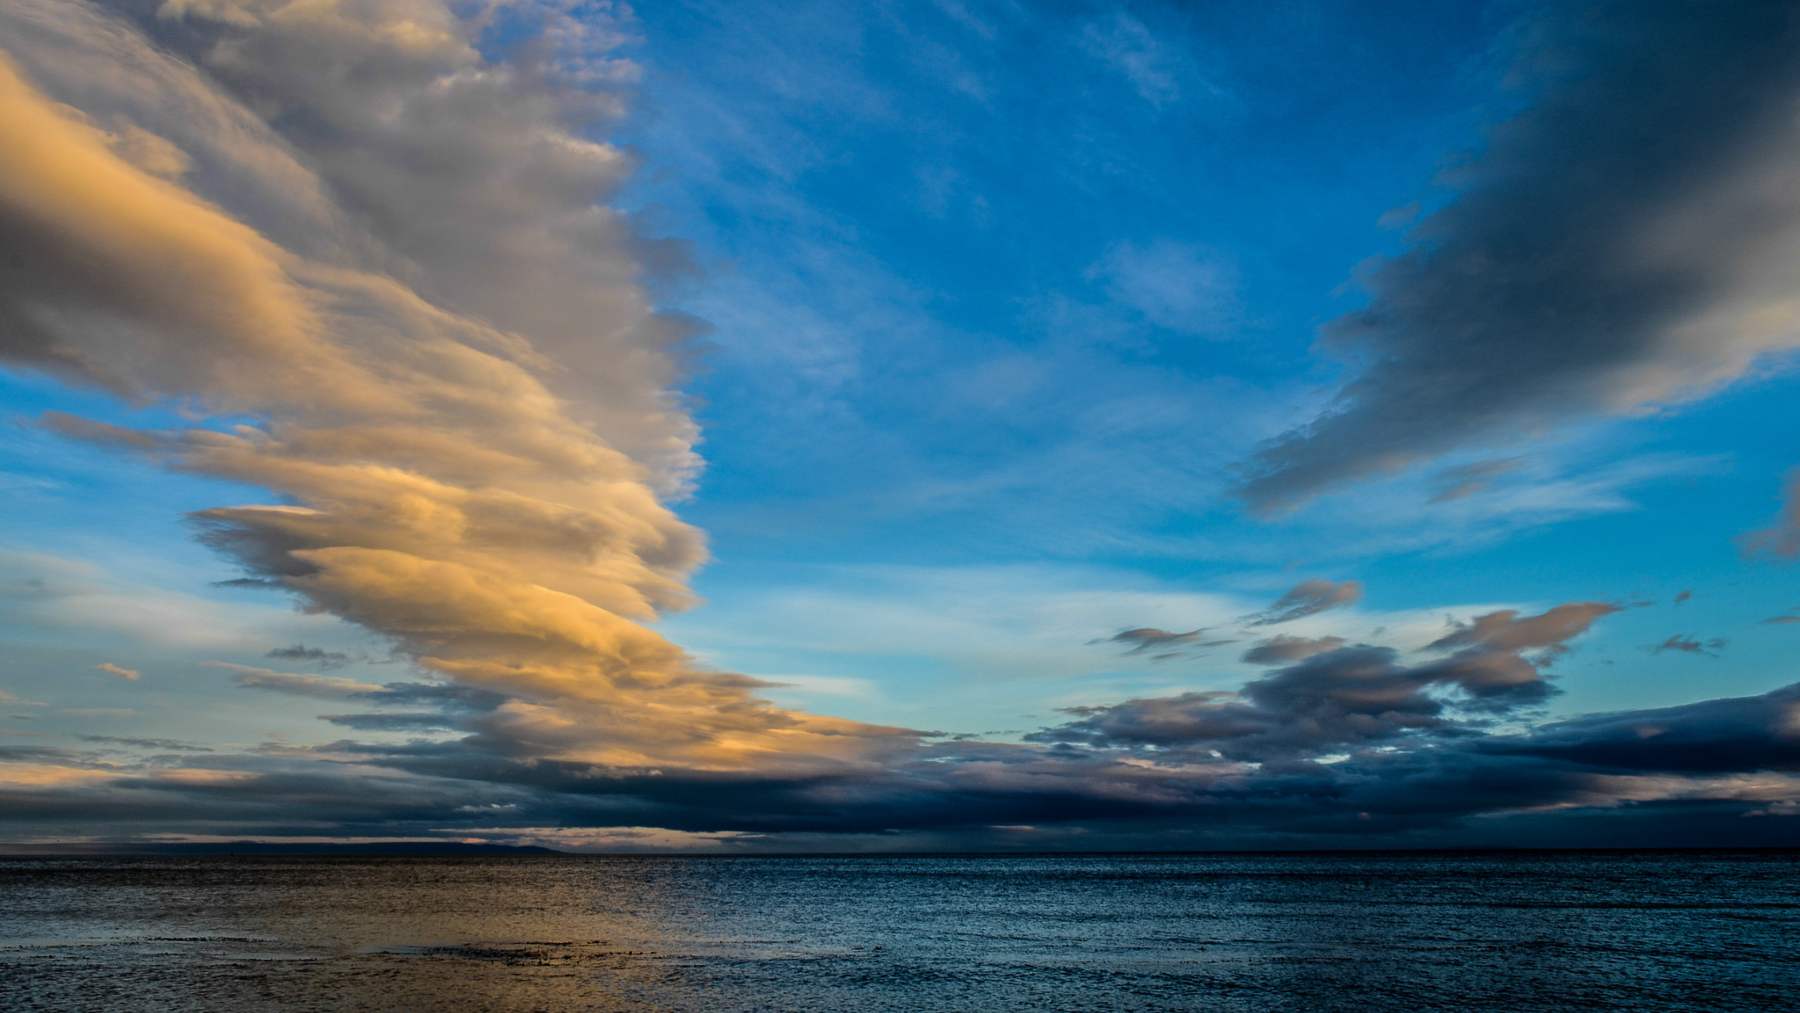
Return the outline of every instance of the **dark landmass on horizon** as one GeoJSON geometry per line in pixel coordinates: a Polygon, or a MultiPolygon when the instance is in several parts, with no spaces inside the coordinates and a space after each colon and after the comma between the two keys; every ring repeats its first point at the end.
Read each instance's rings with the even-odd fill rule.
{"type": "Polygon", "coordinates": [[[0,844],[0,857],[34,857],[225,856],[388,856],[433,857],[567,854],[544,847],[452,842],[407,842],[349,843],[232,841],[228,842],[155,843],[91,843],[21,846],[0,844]]]}
{"type": "Polygon", "coordinates": [[[715,851],[643,850],[577,851],[525,845],[467,844],[458,842],[292,843],[241,841],[227,842],[136,844],[0,845],[0,858],[248,857],[482,857],[822,859],[957,859],[1259,857],[1365,858],[1387,856],[1619,855],[1744,854],[1791,855],[1800,860],[1800,845],[1683,846],[1555,846],[1411,847],[1163,850],[807,851],[715,851]]]}

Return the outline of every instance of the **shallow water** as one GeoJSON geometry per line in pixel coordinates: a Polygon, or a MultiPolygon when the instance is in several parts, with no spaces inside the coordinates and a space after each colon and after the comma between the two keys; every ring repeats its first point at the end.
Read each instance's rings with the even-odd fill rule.
{"type": "Polygon", "coordinates": [[[717,1009],[1410,1009],[1455,1007],[1688,1009],[1790,1006],[1800,985],[1800,855],[1763,853],[1641,854],[826,858],[493,857],[465,858],[193,858],[0,860],[0,1009],[116,1010],[717,1009]]]}

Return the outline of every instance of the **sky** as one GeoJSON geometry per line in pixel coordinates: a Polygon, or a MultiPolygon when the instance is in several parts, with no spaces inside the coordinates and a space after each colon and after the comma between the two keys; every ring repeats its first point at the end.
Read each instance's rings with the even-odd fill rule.
{"type": "Polygon", "coordinates": [[[4,0],[0,36],[0,844],[52,848],[227,840],[454,840],[600,851],[1124,850],[1800,844],[1800,415],[1800,301],[1800,8],[1783,3],[768,3],[378,0],[4,0]]]}

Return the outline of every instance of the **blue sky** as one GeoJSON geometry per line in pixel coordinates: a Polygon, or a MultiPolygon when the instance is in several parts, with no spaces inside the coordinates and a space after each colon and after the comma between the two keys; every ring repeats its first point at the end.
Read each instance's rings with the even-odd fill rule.
{"type": "MultiPolygon", "coordinates": [[[[1269,743],[1330,721],[1281,694],[1309,679],[1392,680],[1410,693],[1284,759],[1329,780],[1481,735],[1495,751],[1612,728],[1605,716],[1755,699],[1783,726],[1797,624],[1765,622],[1799,606],[1786,475],[1796,464],[1793,278],[1800,210],[1784,197],[1794,81],[1773,47],[1794,18],[1770,3],[1698,27],[1679,5],[1387,4],[513,4],[497,17],[425,0],[377,11],[336,4],[286,21],[262,0],[232,0],[155,17],[141,4],[24,5],[11,15],[17,108],[67,120],[70,156],[113,161],[170,206],[270,262],[293,297],[294,348],[263,346],[289,322],[250,294],[224,324],[207,307],[236,305],[227,259],[178,277],[120,254],[71,189],[66,215],[15,166],[18,237],[45,265],[0,274],[21,337],[0,348],[0,687],[24,790],[114,793],[33,808],[17,839],[97,839],[87,819],[141,804],[143,834],[293,834],[301,828],[142,779],[371,778],[394,789],[392,814],[320,812],[307,832],[465,835],[605,847],[617,826],[652,826],[698,846],[898,840],[985,846],[987,831],[949,800],[826,824],[781,776],[907,778],[946,761],[991,791],[989,764],[1109,784],[1106,764],[1277,763],[1269,743]],[[634,789],[601,798],[536,778],[568,767],[775,778],[755,813],[634,789]],[[548,651],[544,622],[574,601],[631,672],[548,651]],[[1244,714],[1290,731],[1170,741],[1121,729],[1244,714]],[[493,595],[505,623],[438,594],[459,572],[493,595]],[[1282,636],[1320,645],[1274,670],[1243,655],[1282,636]],[[1317,611],[1277,623],[1270,602],[1317,592],[1317,611]],[[415,565],[434,574],[416,594],[372,582],[415,565]],[[918,753],[831,743],[906,732],[918,753]],[[345,715],[405,698],[448,709],[345,715]],[[462,785],[476,802],[429,812],[462,785]],[[492,774],[492,756],[538,773],[492,774]]],[[[1729,833],[1792,834],[1745,816],[1791,809],[1793,753],[1744,770],[1590,767],[1482,813],[1704,805],[1729,833]]],[[[1093,798],[1006,798],[1031,820],[1146,847],[1212,832],[1182,807],[1118,813],[1093,798]]],[[[1283,817],[1211,843],[1331,843],[1338,831],[1283,817]]],[[[1388,842],[1465,840],[1463,814],[1380,823],[1388,842]]]]}
{"type": "MultiPolygon", "coordinates": [[[[1783,573],[1742,561],[1731,541],[1773,515],[1794,432],[1778,405],[1780,378],[1659,419],[1590,424],[1536,441],[1529,487],[1486,509],[1421,506],[1416,487],[1353,494],[1270,523],[1247,517],[1228,492],[1232,470],[1256,443],[1312,412],[1343,370],[1313,348],[1320,324],[1357,304],[1356,265],[1405,243],[1402,221],[1450,198],[1442,173],[1515,106],[1504,34],[1517,6],[1414,5],[1373,14],[1336,5],[1279,5],[1273,10],[868,11],[852,17],[837,5],[646,9],[644,121],[633,140],[651,167],[633,193],[658,229],[690,240],[700,272],[673,300],[713,324],[693,390],[706,431],[707,475],[684,513],[711,534],[716,559],[695,582],[714,606],[671,621],[676,636],[743,670],[822,666],[804,617],[755,639],[784,646],[738,659],[733,627],[784,622],[754,602],[861,584],[858,568],[920,567],[920,580],[990,586],[1009,568],[1023,608],[1032,588],[1059,574],[1090,591],[1263,594],[1293,573],[1362,577],[1372,606],[1410,611],[1469,600],[1548,603],[1572,595],[1662,599],[1696,589],[1684,612],[1634,617],[1587,651],[1636,670],[1628,685],[1566,686],[1578,710],[1681,701],[1696,677],[1756,690],[1783,649],[1781,631],[1753,627],[1785,605],[1783,573]],[[1740,636],[1745,657],[1700,676],[1694,658],[1632,657],[1662,627],[1740,636]],[[1669,523],[1687,512],[1723,520],[1714,528],[1669,523]]],[[[854,667],[978,680],[981,671],[922,648],[854,667]]],[[[1224,687],[1240,674],[1194,665],[1181,678],[1224,687]]],[[[866,586],[869,622],[897,602],[866,586]]]]}

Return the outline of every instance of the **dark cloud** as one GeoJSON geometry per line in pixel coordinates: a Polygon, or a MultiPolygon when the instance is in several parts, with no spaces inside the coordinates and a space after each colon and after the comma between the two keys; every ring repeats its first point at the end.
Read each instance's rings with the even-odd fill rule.
{"type": "Polygon", "coordinates": [[[214,751],[211,747],[173,739],[125,737],[104,735],[82,735],[81,740],[85,742],[125,746],[140,749],[174,752],[203,753],[214,751]]]}
{"type": "Polygon", "coordinates": [[[1573,762],[1619,773],[1717,774],[1745,771],[1800,771],[1800,683],[1758,696],[1716,699],[1673,707],[1588,716],[1541,726],[1528,735],[1495,739],[1478,744],[1477,750],[1485,755],[1532,756],[1573,762]]]}
{"type": "Polygon", "coordinates": [[[1299,661],[1317,654],[1337,649],[1345,644],[1344,638],[1333,636],[1310,638],[1287,635],[1279,635],[1263,640],[1244,652],[1240,659],[1246,662],[1264,665],[1280,665],[1299,661]]]}
{"type": "Polygon", "coordinates": [[[1124,629],[1106,639],[1110,642],[1131,645],[1131,650],[1127,653],[1141,653],[1159,648],[1191,643],[1203,635],[1204,629],[1197,629],[1185,632],[1175,632],[1149,627],[1124,629]]]}
{"type": "Polygon", "coordinates": [[[1314,578],[1300,583],[1286,593],[1267,609],[1252,618],[1250,625],[1255,626],[1273,625],[1292,621],[1334,608],[1355,603],[1362,597],[1363,587],[1359,581],[1336,582],[1314,578]]]}
{"type": "MultiPolygon", "coordinates": [[[[1275,750],[1258,765],[1210,755],[1192,744],[1269,735],[1269,715],[1317,691],[1320,655],[1307,677],[1288,676],[1278,692],[1184,695],[1152,709],[1131,704],[1083,709],[1082,714],[1109,718],[1118,742],[946,742],[918,748],[881,767],[747,771],[620,767],[516,755],[500,740],[482,737],[387,744],[346,741],[258,756],[217,757],[203,770],[149,767],[49,788],[0,787],[0,826],[89,836],[127,824],[140,834],[205,826],[266,834],[391,835],[478,832],[485,826],[656,826],[676,831],[766,834],[749,848],[1017,847],[992,829],[998,823],[1071,831],[1062,847],[1327,846],[1353,843],[1467,845],[1634,842],[1776,843],[1796,832],[1776,818],[1745,819],[1755,813],[1779,813],[1800,794],[1800,684],[1758,696],[1576,718],[1520,734],[1495,734],[1423,712],[1416,696],[1400,692],[1401,715],[1383,716],[1373,698],[1355,699],[1352,680],[1325,679],[1343,717],[1419,722],[1409,734],[1342,744],[1333,762],[1314,762],[1275,750]]],[[[1359,666],[1379,695],[1397,691],[1393,659],[1379,648],[1351,648],[1334,668],[1347,675],[1359,666]]],[[[56,749],[0,750],[0,759],[73,764],[81,757],[56,749]]]]}
{"type": "Polygon", "coordinates": [[[399,713],[365,713],[330,715],[323,715],[322,720],[344,727],[368,731],[406,731],[445,730],[457,727],[457,720],[443,713],[431,712],[403,712],[399,713]]]}
{"type": "Polygon", "coordinates": [[[1113,706],[1073,709],[1075,721],[1026,736],[1029,742],[1079,744],[1096,748],[1174,748],[1192,755],[1245,760],[1306,759],[1343,748],[1391,742],[1421,733],[1454,737],[1470,733],[1483,717],[1543,703],[1554,691],[1541,670],[1565,650],[1567,641],[1586,632],[1594,620],[1617,609],[1600,603],[1575,603],[1526,617],[1510,610],[1483,615],[1451,631],[1426,649],[1439,656],[1409,666],[1393,648],[1367,645],[1322,647],[1323,641],[1275,638],[1258,649],[1301,656],[1297,662],[1251,682],[1235,693],[1211,692],[1131,700],[1113,706]]]}
{"type": "Polygon", "coordinates": [[[451,711],[481,712],[495,710],[508,699],[502,694],[469,686],[447,683],[395,682],[381,685],[378,689],[361,695],[361,699],[378,705],[397,706],[433,707],[451,711]]]}
{"type": "Polygon", "coordinates": [[[1662,643],[1650,647],[1652,653],[1660,654],[1669,651],[1710,656],[1714,656],[1728,644],[1724,638],[1713,638],[1703,642],[1697,638],[1682,634],[1669,635],[1662,643]]]}
{"type": "Polygon", "coordinates": [[[1691,589],[1684,589],[1675,595],[1673,602],[1677,606],[1685,603],[1693,598],[1693,593],[1691,589]]]}
{"type": "Polygon", "coordinates": [[[299,644],[269,650],[266,656],[275,659],[313,663],[324,669],[332,669],[342,667],[352,660],[348,654],[299,644]]]}
{"type": "Polygon", "coordinates": [[[1188,652],[1226,645],[1237,642],[1229,638],[1202,639],[1207,632],[1205,627],[1183,632],[1175,632],[1151,627],[1128,628],[1102,640],[1089,643],[1110,643],[1130,645],[1127,655],[1150,654],[1153,661],[1166,661],[1185,656],[1188,652]]]}
{"type": "MultiPolygon", "coordinates": [[[[1288,508],[1341,483],[1399,470],[1466,447],[1498,443],[1572,419],[1698,396],[1745,373],[1759,356],[1794,347],[1793,329],[1759,322],[1759,313],[1783,304],[1791,287],[1793,239],[1800,228],[1800,141],[1791,122],[1800,69],[1795,8],[1783,2],[1717,4],[1618,1],[1544,5],[1519,31],[1515,78],[1530,104],[1491,132],[1484,150],[1448,173],[1457,197],[1411,230],[1412,248],[1363,272],[1369,306],[1327,325],[1323,345],[1365,364],[1320,416],[1278,438],[1258,454],[1241,494],[1259,512],[1288,508]]],[[[1769,539],[1773,551],[1794,552],[1800,541],[1782,533],[1769,539]]]]}

